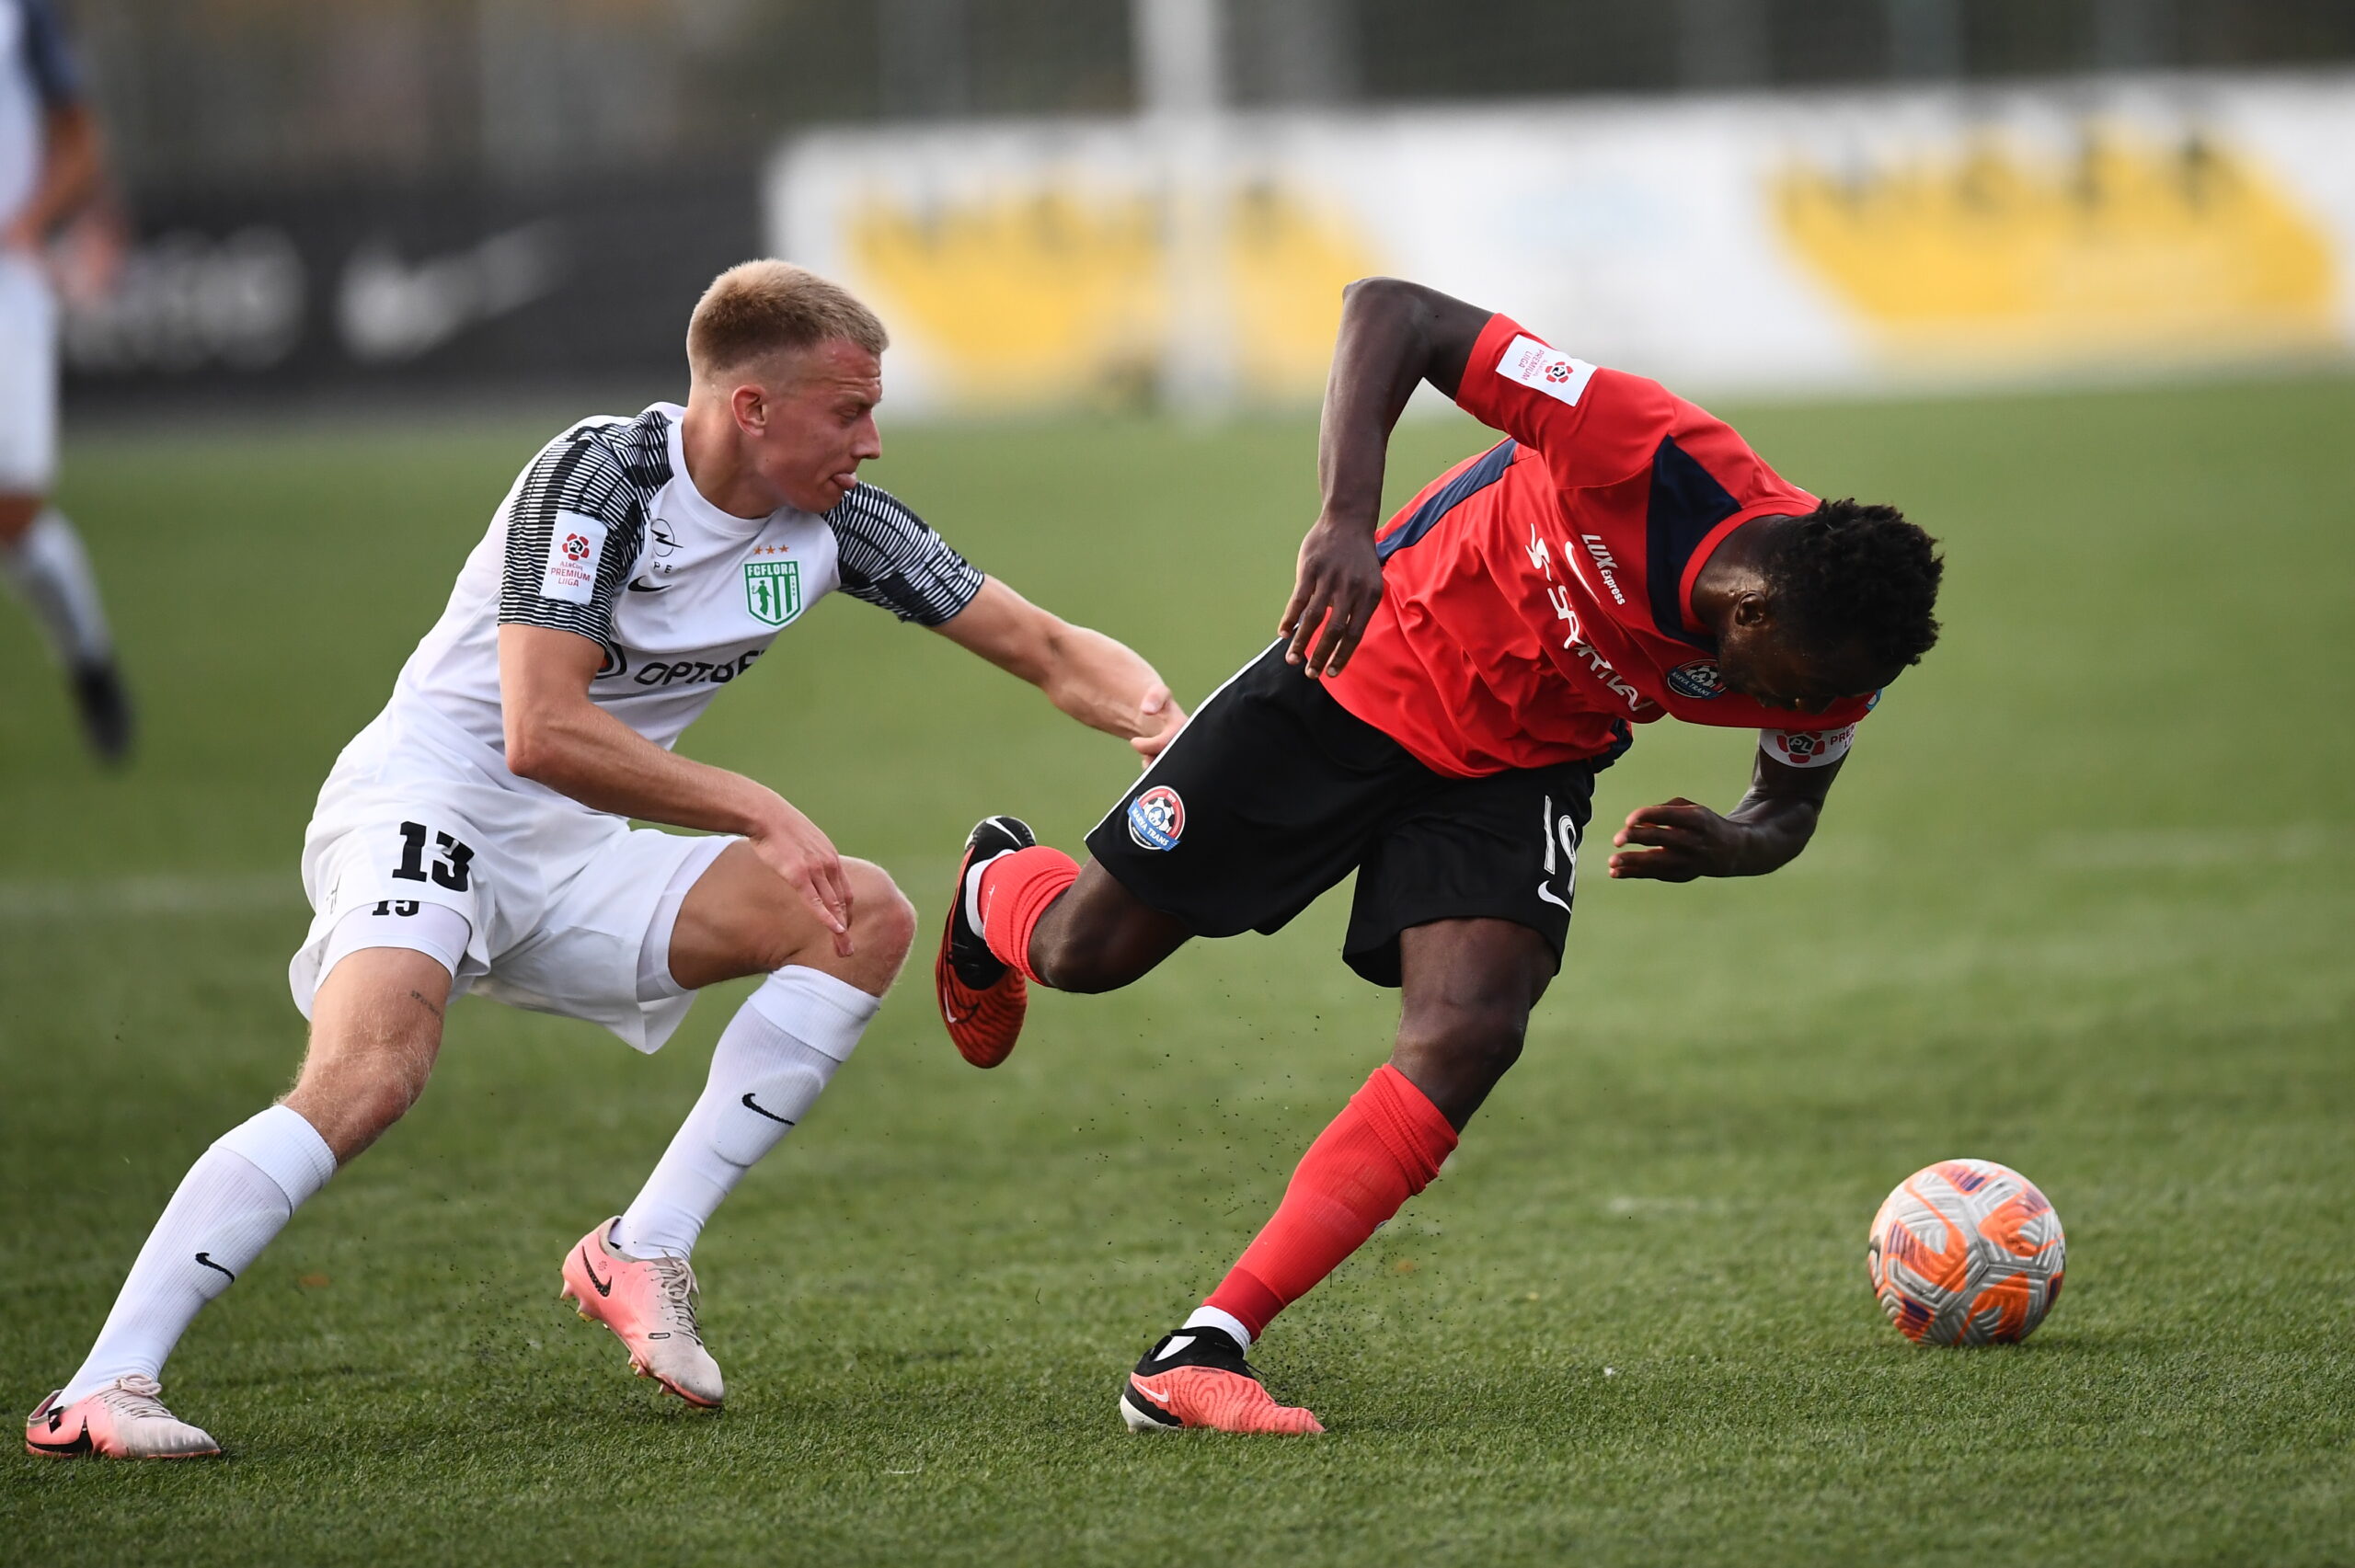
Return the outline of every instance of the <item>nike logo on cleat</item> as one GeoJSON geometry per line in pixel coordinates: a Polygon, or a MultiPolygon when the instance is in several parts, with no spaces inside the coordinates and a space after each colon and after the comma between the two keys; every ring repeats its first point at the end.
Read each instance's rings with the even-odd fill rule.
{"type": "Polygon", "coordinates": [[[87,1454],[93,1451],[92,1442],[86,1425],[74,1440],[67,1443],[52,1443],[42,1442],[27,1436],[28,1447],[42,1453],[60,1456],[71,1456],[87,1454]]]}
{"type": "Polygon", "coordinates": [[[236,1276],[233,1272],[211,1259],[206,1252],[200,1251],[194,1254],[194,1261],[201,1265],[221,1273],[234,1283],[236,1276]]]}
{"type": "Polygon", "coordinates": [[[788,1127],[796,1125],[792,1119],[775,1115],[757,1104],[752,1093],[748,1092],[741,1096],[741,1103],[743,1106],[768,1119],[778,1122],[788,1127]]]}
{"type": "Polygon", "coordinates": [[[610,1281],[597,1277],[585,1243],[580,1250],[585,1272],[591,1283],[602,1298],[610,1297],[610,1281]]]}

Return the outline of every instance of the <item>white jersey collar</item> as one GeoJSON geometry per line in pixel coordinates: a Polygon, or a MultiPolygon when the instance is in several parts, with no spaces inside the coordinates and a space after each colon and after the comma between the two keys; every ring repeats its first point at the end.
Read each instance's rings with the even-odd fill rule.
{"type": "Polygon", "coordinates": [[[675,509],[686,515],[672,521],[691,521],[695,526],[719,535],[751,539],[768,527],[779,515],[798,510],[788,505],[756,520],[739,517],[710,502],[696,487],[685,460],[683,433],[685,409],[678,405],[658,401],[644,412],[661,414],[667,420],[667,452],[672,473],[675,509]]]}

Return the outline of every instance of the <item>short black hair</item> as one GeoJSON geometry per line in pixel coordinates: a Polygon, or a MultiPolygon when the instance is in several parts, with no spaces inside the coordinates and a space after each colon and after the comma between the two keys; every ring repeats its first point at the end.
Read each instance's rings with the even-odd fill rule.
{"type": "Polygon", "coordinates": [[[1791,521],[1763,566],[1777,614],[1787,616],[1796,634],[1812,644],[1859,648],[1878,668],[1897,669],[1914,664],[1936,643],[1940,628],[1933,612],[1944,566],[1935,540],[1894,508],[1844,499],[1823,501],[1816,509],[1791,521]]]}

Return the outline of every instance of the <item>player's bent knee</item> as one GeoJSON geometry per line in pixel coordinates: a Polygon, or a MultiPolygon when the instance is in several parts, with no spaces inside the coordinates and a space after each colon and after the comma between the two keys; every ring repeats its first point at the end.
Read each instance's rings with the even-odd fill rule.
{"type": "Polygon", "coordinates": [[[733,973],[763,973],[797,966],[819,968],[878,996],[887,990],[902,968],[917,935],[917,917],[913,907],[881,866],[847,857],[841,863],[851,897],[851,956],[846,958],[834,951],[833,934],[811,917],[807,903],[777,882],[778,902],[742,913],[730,944],[734,956],[729,967],[733,973]]]}
{"type": "Polygon", "coordinates": [[[415,1105],[426,1088],[437,1056],[441,1031],[438,1014],[419,1022],[390,1008],[338,1023],[316,1033],[294,1086],[283,1102],[315,1126],[339,1161],[348,1160],[372,1143],[415,1105]]]}
{"type": "Polygon", "coordinates": [[[1525,1039],[1527,1013],[1520,1008],[1498,1004],[1450,1008],[1403,1021],[1394,1048],[1394,1059],[1405,1070],[1418,1066],[1436,1074],[1486,1083],[1500,1079],[1520,1059],[1525,1039]]]}
{"type": "Polygon", "coordinates": [[[844,860],[844,866],[853,897],[853,935],[855,945],[889,963],[895,971],[913,946],[917,933],[917,915],[913,906],[882,867],[862,860],[844,860]]]}

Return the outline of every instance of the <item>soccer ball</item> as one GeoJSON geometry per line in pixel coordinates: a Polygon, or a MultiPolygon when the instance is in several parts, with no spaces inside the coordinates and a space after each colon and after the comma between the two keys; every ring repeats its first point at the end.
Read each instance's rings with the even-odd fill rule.
{"type": "Polygon", "coordinates": [[[2019,1342],[2035,1329],[2062,1293],[2065,1244],[2061,1220],[2040,1191],[2020,1173],[1993,1162],[1963,1159],[1940,1162],[1912,1175],[1889,1195],[1871,1223],[1867,1262],[1876,1296],[1893,1324],[1912,1341],[1951,1345],[2019,1342]]]}

